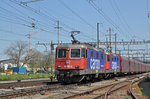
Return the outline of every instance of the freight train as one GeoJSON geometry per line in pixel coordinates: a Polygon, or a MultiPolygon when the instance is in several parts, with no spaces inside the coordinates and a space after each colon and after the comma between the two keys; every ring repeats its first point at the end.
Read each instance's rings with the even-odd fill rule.
{"type": "Polygon", "coordinates": [[[118,54],[116,54],[104,51],[103,49],[97,48],[94,47],[89,44],[81,44],[73,38],[74,40],[75,41],[71,44],[61,44],[56,47],[56,51],[55,68],[55,73],[59,82],[69,83],[72,82],[79,82],[83,80],[87,80],[98,79],[106,78],[114,76],[127,75],[141,73],[149,72],[150,70],[150,64],[146,64],[132,59],[126,58],[128,57],[123,57],[118,54]]]}

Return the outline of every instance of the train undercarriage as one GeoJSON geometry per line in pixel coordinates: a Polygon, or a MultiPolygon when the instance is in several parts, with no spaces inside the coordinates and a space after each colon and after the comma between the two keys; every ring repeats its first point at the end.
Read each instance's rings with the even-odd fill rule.
{"type": "Polygon", "coordinates": [[[60,69],[62,70],[57,69],[55,73],[57,77],[57,80],[62,83],[72,83],[76,82],[89,81],[98,80],[110,78],[115,77],[119,75],[119,73],[111,72],[113,73],[108,73],[104,72],[106,73],[101,72],[101,73],[99,72],[95,73],[97,72],[93,73],[95,72],[92,73],[91,71],[91,75],[88,71],[82,70],[64,70],[60,69]]]}

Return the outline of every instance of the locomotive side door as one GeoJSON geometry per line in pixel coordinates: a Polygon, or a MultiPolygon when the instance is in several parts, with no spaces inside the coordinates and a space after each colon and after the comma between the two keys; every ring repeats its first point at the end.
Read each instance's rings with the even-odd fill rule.
{"type": "Polygon", "coordinates": [[[105,58],[105,54],[103,52],[99,52],[100,62],[100,69],[104,69],[105,58]]]}
{"type": "Polygon", "coordinates": [[[106,54],[105,57],[105,69],[110,69],[110,62],[111,54],[106,54]]]}
{"type": "Polygon", "coordinates": [[[87,48],[82,48],[81,55],[81,60],[82,68],[80,69],[86,69],[87,67],[87,50],[88,52],[87,48]]]}

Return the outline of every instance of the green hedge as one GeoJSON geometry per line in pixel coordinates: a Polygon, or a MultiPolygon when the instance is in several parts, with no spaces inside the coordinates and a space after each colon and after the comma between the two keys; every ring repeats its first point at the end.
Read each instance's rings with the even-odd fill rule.
{"type": "Polygon", "coordinates": [[[20,80],[25,79],[31,79],[44,78],[48,78],[52,76],[54,77],[54,74],[13,74],[11,75],[0,75],[0,79],[1,81],[4,80],[11,80],[22,79],[20,80]]]}

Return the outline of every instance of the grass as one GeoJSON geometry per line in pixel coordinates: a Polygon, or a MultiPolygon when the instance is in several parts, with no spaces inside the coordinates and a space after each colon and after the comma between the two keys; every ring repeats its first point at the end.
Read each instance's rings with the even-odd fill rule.
{"type": "Polygon", "coordinates": [[[10,75],[0,75],[0,81],[8,80],[12,80],[21,79],[19,80],[26,79],[31,79],[44,78],[48,78],[52,76],[54,77],[54,74],[14,74],[10,75]]]}
{"type": "Polygon", "coordinates": [[[139,85],[140,81],[139,80],[135,86],[136,90],[140,93],[141,96],[142,94],[142,99],[147,99],[149,98],[142,93],[142,89],[140,89],[139,85]]]}

